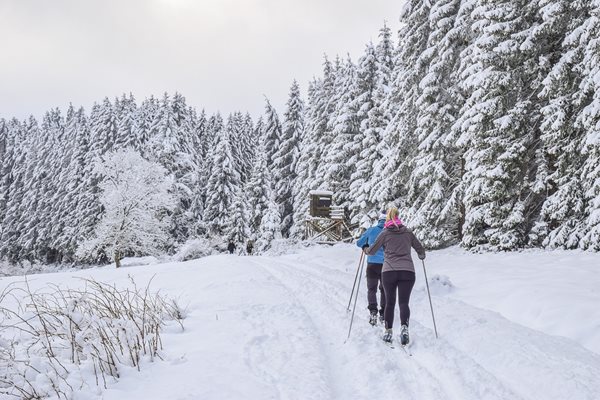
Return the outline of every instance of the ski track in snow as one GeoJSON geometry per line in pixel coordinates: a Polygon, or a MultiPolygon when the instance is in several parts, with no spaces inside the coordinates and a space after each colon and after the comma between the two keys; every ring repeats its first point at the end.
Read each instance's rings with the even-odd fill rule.
{"type": "MultiPolygon", "coordinates": [[[[267,383],[273,385],[277,393],[277,399],[291,399],[302,398],[308,387],[311,392],[311,399],[329,399],[333,397],[329,386],[328,370],[323,367],[324,361],[322,357],[323,349],[318,335],[312,320],[309,315],[299,302],[292,298],[284,303],[268,307],[261,306],[255,307],[253,311],[244,313],[245,318],[249,320],[254,328],[250,332],[260,332],[260,334],[253,336],[245,346],[245,361],[249,368],[267,383]],[[298,373],[302,370],[303,374],[298,373]]],[[[286,298],[286,288],[277,281],[282,298],[286,298]]]]}
{"type": "MultiPolygon", "coordinates": [[[[359,383],[342,391],[338,391],[339,395],[335,397],[340,399],[349,397],[358,399],[385,398],[395,393],[403,393],[403,398],[416,399],[520,399],[518,395],[463,352],[456,349],[448,343],[436,347],[432,340],[418,341],[426,348],[425,353],[409,357],[400,349],[389,350],[383,343],[378,342],[380,329],[364,326],[365,311],[355,314],[354,335],[345,345],[337,346],[332,342],[331,346],[335,351],[328,352],[328,356],[336,360],[329,362],[346,376],[337,379],[359,383]],[[384,375],[379,367],[378,362],[383,365],[384,375]],[[431,351],[431,347],[437,348],[437,352],[431,351]]],[[[285,284],[296,297],[307,303],[306,309],[316,310],[317,317],[324,314],[323,309],[330,310],[330,315],[344,315],[345,305],[340,296],[349,294],[351,290],[325,276],[331,274],[326,265],[320,263],[312,268],[278,261],[275,265],[268,265],[273,262],[266,259],[257,264],[267,269],[285,284]]],[[[345,318],[327,319],[321,321],[321,332],[328,337],[334,338],[340,341],[348,327],[348,322],[345,318]]],[[[422,327],[415,329],[413,321],[413,335],[424,338],[434,335],[422,327]]],[[[359,296],[364,296],[364,278],[359,296]]],[[[418,345],[414,349],[419,352],[422,346],[418,345]]],[[[364,299],[359,298],[359,303],[364,303],[364,299]]]]}

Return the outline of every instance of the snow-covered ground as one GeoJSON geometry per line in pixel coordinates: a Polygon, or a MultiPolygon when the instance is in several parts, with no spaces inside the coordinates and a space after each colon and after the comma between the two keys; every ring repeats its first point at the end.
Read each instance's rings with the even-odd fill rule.
{"type": "MultiPolygon", "coordinates": [[[[189,308],[183,333],[174,324],[163,334],[164,360],[145,364],[140,373],[134,369],[122,371],[121,379],[100,395],[93,385],[77,392],[77,399],[395,399],[600,399],[600,381],[600,254],[558,251],[528,251],[519,253],[471,254],[456,248],[428,253],[426,262],[440,339],[434,337],[421,264],[417,264],[417,283],[411,299],[411,330],[413,358],[407,356],[399,349],[388,349],[379,338],[380,330],[367,324],[366,291],[363,279],[351,339],[345,343],[350,320],[346,309],[360,253],[352,244],[304,249],[290,255],[251,257],[220,255],[186,262],[126,267],[118,270],[112,267],[30,276],[32,290],[52,283],[74,287],[81,284],[78,278],[88,277],[122,286],[130,285],[130,275],[142,286],[154,276],[152,287],[175,297],[189,308]]],[[[0,290],[23,277],[0,277],[0,290]]]]}

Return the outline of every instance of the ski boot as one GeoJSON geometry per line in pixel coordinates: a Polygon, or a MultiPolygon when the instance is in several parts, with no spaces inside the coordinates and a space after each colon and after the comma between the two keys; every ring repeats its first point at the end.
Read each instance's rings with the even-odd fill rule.
{"type": "Polygon", "coordinates": [[[379,317],[379,322],[381,325],[385,325],[384,315],[382,314],[380,314],[379,317]]]}
{"type": "Polygon", "coordinates": [[[382,338],[385,343],[391,345],[393,340],[393,334],[392,329],[386,329],[382,338]]]}
{"type": "Polygon", "coordinates": [[[400,336],[401,338],[401,345],[404,346],[408,345],[409,343],[409,335],[408,326],[406,325],[402,325],[401,330],[400,336]]]}
{"type": "Polygon", "coordinates": [[[371,311],[370,314],[370,318],[369,322],[372,326],[376,326],[377,324],[377,311],[371,311]]]}

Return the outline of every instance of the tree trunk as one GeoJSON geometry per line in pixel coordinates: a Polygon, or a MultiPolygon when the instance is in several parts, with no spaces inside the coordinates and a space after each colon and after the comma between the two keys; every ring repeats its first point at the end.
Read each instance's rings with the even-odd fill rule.
{"type": "Polygon", "coordinates": [[[116,266],[116,268],[120,268],[121,264],[120,263],[121,258],[120,257],[120,253],[117,251],[115,251],[114,255],[114,259],[116,266]]]}
{"type": "MultiPolygon", "coordinates": [[[[466,217],[466,213],[465,206],[463,201],[464,197],[464,193],[461,197],[459,207],[458,233],[458,238],[461,242],[463,238],[463,229],[465,222],[466,217]]],[[[461,157],[460,178],[462,180],[465,174],[465,161],[464,157],[461,157]]]]}

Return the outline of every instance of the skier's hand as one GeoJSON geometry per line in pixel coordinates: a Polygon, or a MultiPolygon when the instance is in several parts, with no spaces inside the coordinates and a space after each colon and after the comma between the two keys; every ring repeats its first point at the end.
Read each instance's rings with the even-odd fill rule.
{"type": "Polygon", "coordinates": [[[365,254],[369,254],[367,253],[368,251],[369,247],[366,243],[362,248],[362,249],[365,254]]]}
{"type": "Polygon", "coordinates": [[[418,256],[420,260],[424,260],[426,257],[425,253],[421,254],[418,255],[418,256]]]}

